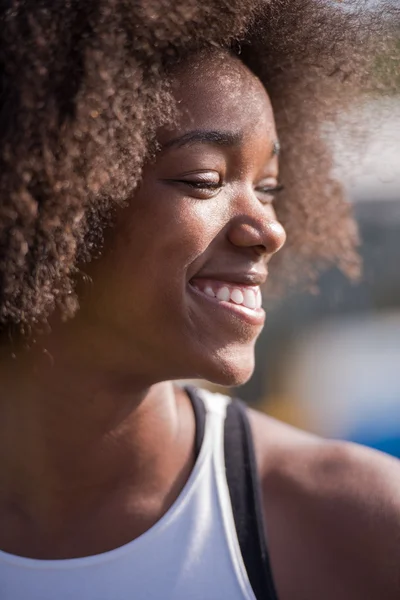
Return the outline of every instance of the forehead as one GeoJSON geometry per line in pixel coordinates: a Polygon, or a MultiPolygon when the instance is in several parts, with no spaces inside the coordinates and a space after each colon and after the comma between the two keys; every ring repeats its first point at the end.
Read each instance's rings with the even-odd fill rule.
{"type": "Polygon", "coordinates": [[[267,92],[257,77],[242,63],[236,58],[227,54],[220,54],[212,57],[202,56],[188,62],[176,72],[172,80],[172,88],[173,94],[178,104],[179,115],[178,126],[181,131],[189,130],[195,128],[231,130],[251,135],[256,131],[267,136],[271,139],[276,139],[275,123],[271,104],[267,92]]]}

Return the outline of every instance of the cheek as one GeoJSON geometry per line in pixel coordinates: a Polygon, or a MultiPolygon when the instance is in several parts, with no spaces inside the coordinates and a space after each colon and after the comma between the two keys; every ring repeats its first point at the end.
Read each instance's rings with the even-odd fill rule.
{"type": "Polygon", "coordinates": [[[113,235],[113,242],[111,250],[108,254],[108,270],[107,294],[113,304],[117,303],[121,314],[128,310],[142,317],[149,311],[163,312],[166,305],[170,306],[172,301],[177,303],[188,277],[191,265],[202,256],[223,227],[223,215],[217,213],[215,204],[211,201],[190,199],[155,186],[151,189],[142,190],[128,208],[120,213],[113,235]]]}
{"type": "Polygon", "coordinates": [[[128,261],[130,270],[147,277],[152,276],[157,273],[161,276],[165,273],[180,276],[208,247],[218,234],[222,226],[223,215],[217,215],[214,204],[208,200],[197,200],[160,189],[154,186],[153,193],[147,193],[144,198],[138,198],[138,202],[128,209],[121,228],[118,234],[118,254],[122,254],[122,260],[128,261]]]}

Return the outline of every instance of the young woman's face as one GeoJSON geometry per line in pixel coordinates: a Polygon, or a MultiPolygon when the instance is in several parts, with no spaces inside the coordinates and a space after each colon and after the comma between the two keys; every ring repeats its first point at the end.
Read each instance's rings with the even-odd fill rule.
{"type": "Polygon", "coordinates": [[[265,314],[261,306],[260,285],[266,281],[268,260],[285,242],[285,232],[276,219],[273,204],[274,190],[278,185],[277,137],[270,100],[260,82],[236,59],[229,56],[216,56],[211,60],[197,59],[180,69],[172,83],[180,114],[178,125],[159,132],[160,149],[154,161],[145,166],[142,182],[128,209],[122,211],[114,232],[111,245],[102,262],[103,286],[96,305],[97,318],[124,338],[132,352],[132,366],[151,380],[200,377],[225,385],[241,384],[252,374],[254,363],[254,344],[263,326],[265,314]]]}

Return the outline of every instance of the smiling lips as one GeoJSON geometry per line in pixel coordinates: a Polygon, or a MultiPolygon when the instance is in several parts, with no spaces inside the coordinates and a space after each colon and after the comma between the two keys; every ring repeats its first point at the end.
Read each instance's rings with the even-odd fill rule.
{"type": "Polygon", "coordinates": [[[233,304],[237,306],[241,306],[254,311],[260,311],[262,304],[262,298],[259,286],[255,286],[234,284],[213,280],[199,278],[199,279],[192,280],[191,284],[197,291],[201,292],[207,296],[221,302],[233,304]]]}

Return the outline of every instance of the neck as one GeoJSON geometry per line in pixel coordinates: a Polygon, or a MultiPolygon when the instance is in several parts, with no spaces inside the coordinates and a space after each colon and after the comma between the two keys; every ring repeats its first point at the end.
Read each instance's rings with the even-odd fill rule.
{"type": "MultiPolygon", "coordinates": [[[[70,353],[55,350],[54,345],[51,358],[31,352],[28,357],[0,367],[0,387],[2,391],[0,410],[0,528],[0,547],[7,551],[27,555],[70,555],[69,542],[65,542],[65,531],[71,531],[71,524],[83,519],[86,525],[97,515],[104,517],[115,504],[121,519],[128,506],[131,530],[124,542],[141,533],[167,509],[165,497],[173,499],[179,492],[191,468],[192,457],[193,422],[186,429],[182,427],[182,409],[188,417],[187,406],[169,381],[145,387],[137,384],[138,378],[128,374],[105,372],[103,364],[97,370],[96,365],[84,363],[79,353],[79,365],[70,353]],[[135,506],[140,506],[150,497],[158,509],[147,519],[135,520],[135,506]],[[29,540],[34,536],[43,542],[40,548],[31,549],[29,540]],[[53,552],[61,538],[63,550],[53,552]],[[171,495],[171,486],[177,488],[171,495]],[[49,549],[42,552],[41,547],[49,549]]],[[[105,542],[83,553],[94,553],[119,544],[118,540],[105,542]]]]}

